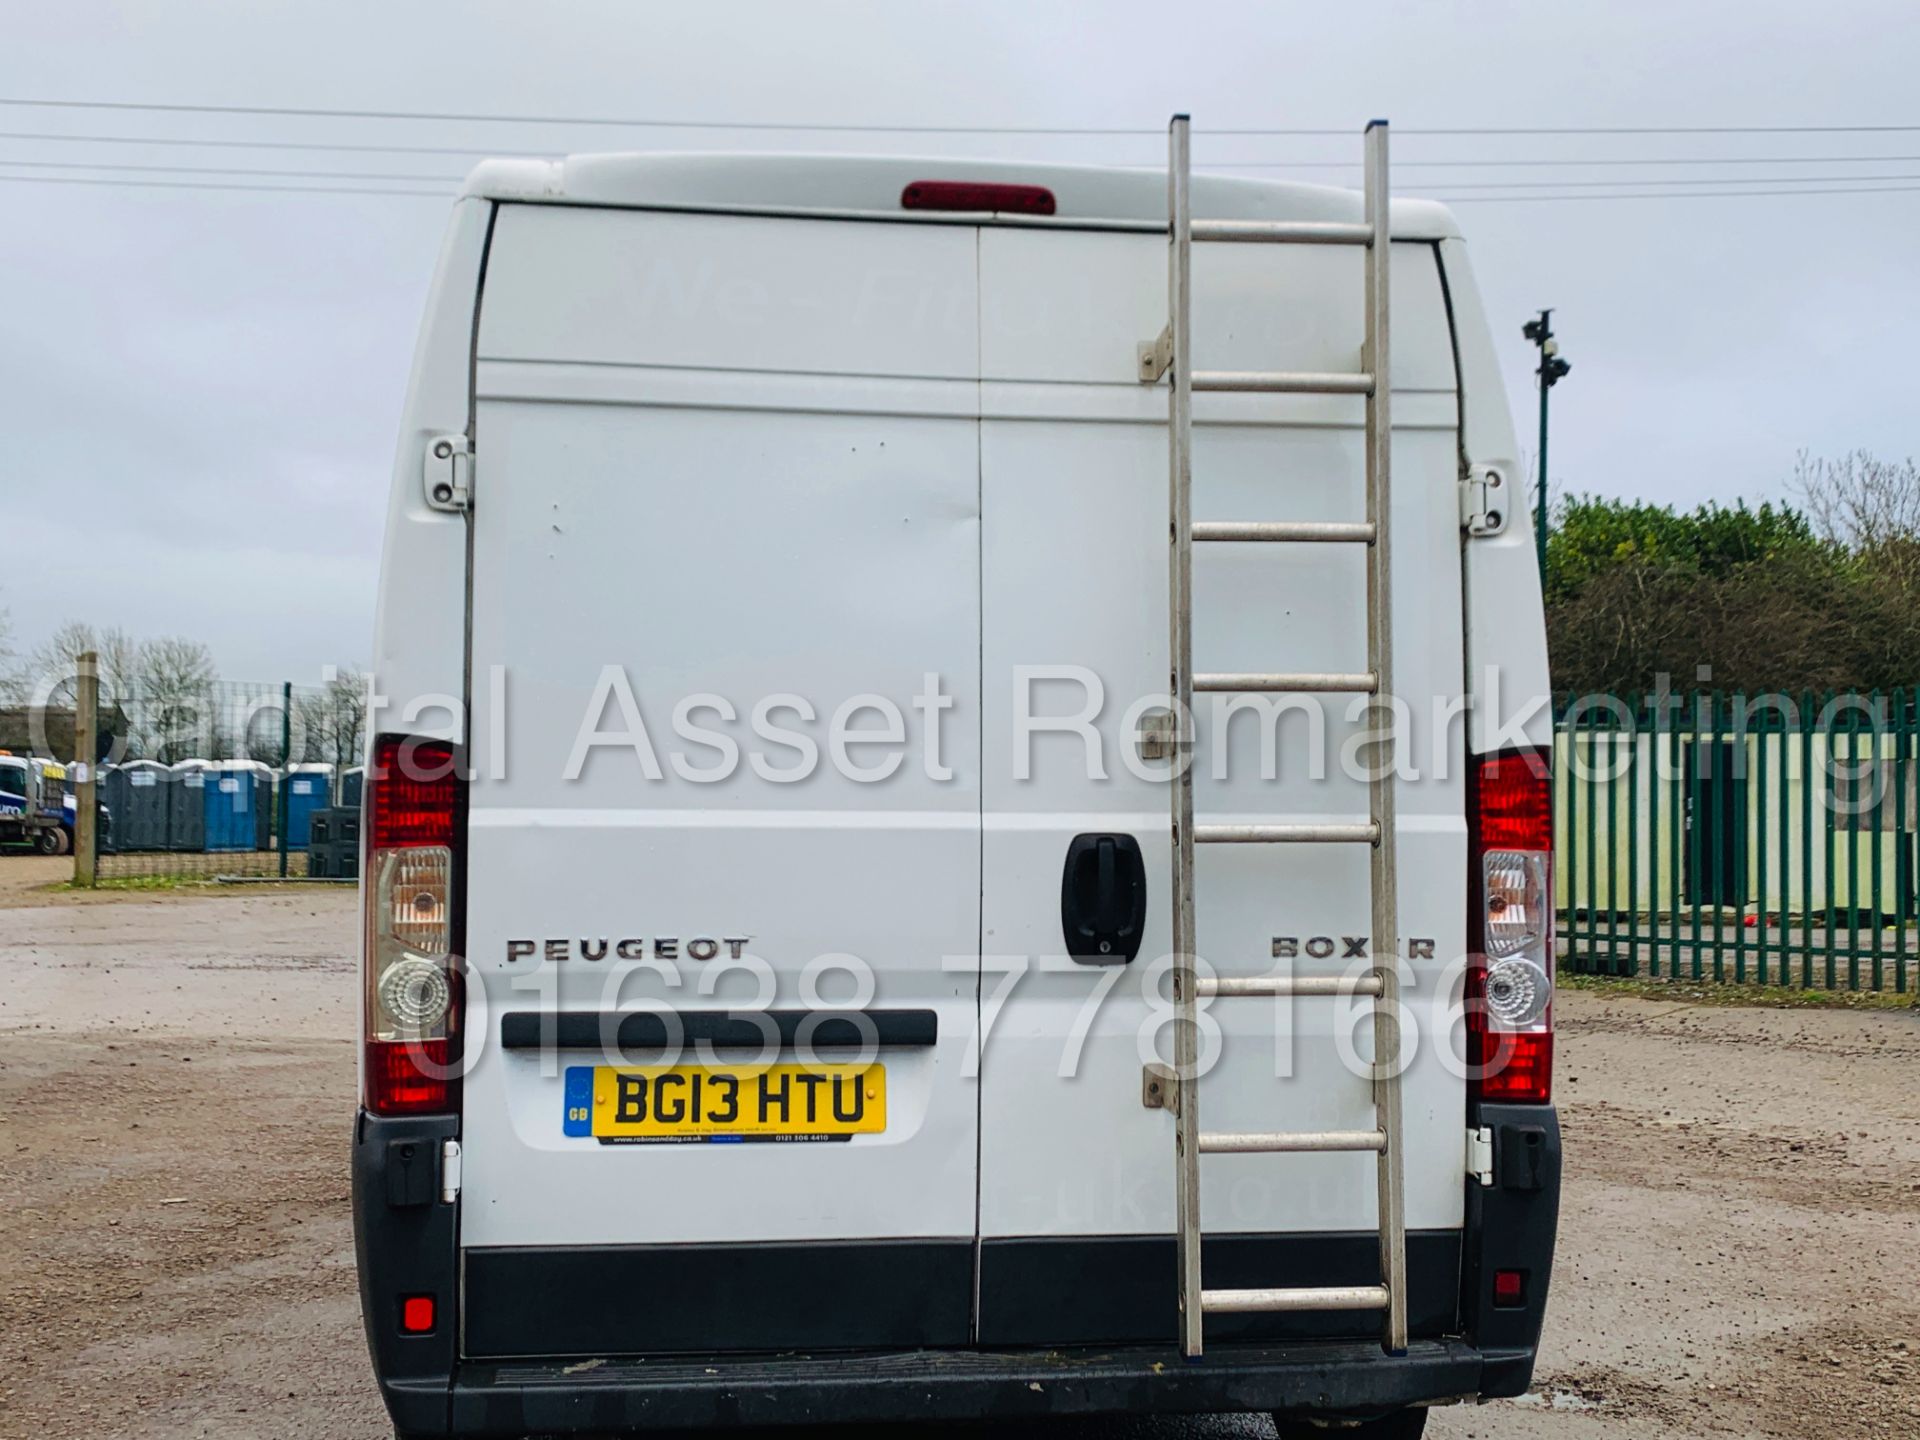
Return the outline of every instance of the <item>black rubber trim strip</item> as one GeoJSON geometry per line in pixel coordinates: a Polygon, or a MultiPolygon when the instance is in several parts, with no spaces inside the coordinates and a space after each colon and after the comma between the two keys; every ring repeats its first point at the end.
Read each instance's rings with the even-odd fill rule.
{"type": "Polygon", "coordinates": [[[968,1342],[973,1278],[973,1240],[952,1239],[651,1245],[575,1248],[474,1248],[463,1252],[463,1353],[476,1358],[594,1354],[600,1356],[823,1349],[915,1349],[964,1345],[968,1342]]]}
{"type": "MultiPolygon", "coordinates": [[[[1172,1235],[1154,1236],[987,1238],[981,1244],[978,1331],[981,1345],[1006,1347],[1173,1342],[1178,1338],[1174,1293],[1175,1245],[1172,1235]]],[[[1346,1286],[1379,1284],[1378,1237],[1366,1232],[1209,1234],[1202,1242],[1202,1267],[1209,1287],[1346,1286]]],[[[1459,1231],[1413,1231],[1407,1235],[1408,1319],[1411,1336],[1425,1340],[1457,1333],[1462,1239],[1459,1231]]],[[[1377,1311],[1226,1314],[1208,1317],[1207,1342],[1272,1342],[1375,1338],[1382,1323],[1377,1311]]]]}
{"type": "Polygon", "coordinates": [[[1471,1397],[1478,1391],[1483,1356],[1459,1342],[1413,1342],[1402,1356],[1385,1356],[1376,1341],[1261,1347],[1209,1344],[1203,1358],[1188,1360],[1172,1345],[1132,1349],[1046,1350],[1006,1353],[958,1350],[666,1361],[555,1360],[538,1364],[462,1364],[452,1385],[452,1429],[465,1440],[515,1440],[529,1433],[581,1434],[706,1427],[954,1421],[1011,1420],[1075,1414],[1153,1414],[1260,1411],[1364,1418],[1425,1402],[1471,1397]]]}
{"type": "MultiPolygon", "coordinates": [[[[926,1048],[937,1043],[937,1013],[928,1009],[847,1011],[807,1010],[743,1011],[676,1011],[680,1043],[759,1051],[767,1045],[769,1021],[782,1049],[798,1044],[804,1027],[814,1050],[859,1049],[870,1043],[881,1049],[926,1048]]],[[[538,1012],[507,1012],[501,1019],[501,1046],[507,1050],[600,1050],[608,1046],[609,1035],[622,1052],[664,1050],[674,1039],[665,1016],[652,1012],[566,1012],[546,1016],[538,1012]]]]}

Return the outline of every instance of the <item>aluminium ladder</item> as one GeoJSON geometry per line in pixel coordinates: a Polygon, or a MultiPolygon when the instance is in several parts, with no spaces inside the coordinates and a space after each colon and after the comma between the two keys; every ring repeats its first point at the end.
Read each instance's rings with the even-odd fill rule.
{"type": "Polygon", "coordinates": [[[1173,838],[1172,893],[1175,1066],[1151,1068],[1146,1080],[1147,1103],[1172,1109],[1175,1115],[1178,1281],[1182,1351],[1201,1355],[1206,1313],[1379,1310],[1385,1350],[1402,1353],[1407,1345],[1405,1238],[1398,1007],[1398,939],[1393,760],[1389,535],[1389,249],[1388,126],[1376,120],[1365,131],[1364,222],[1356,223],[1192,219],[1190,211],[1189,117],[1176,114],[1169,128],[1169,324],[1158,338],[1139,347],[1140,380],[1151,384],[1170,371],[1170,648],[1174,782],[1171,788],[1173,838]],[[1377,1162],[1380,1284],[1346,1287],[1203,1289],[1201,1273],[1200,1156],[1211,1153],[1289,1153],[1371,1151],[1377,1162]],[[1253,996],[1327,997],[1351,994],[1369,996],[1372,1013],[1374,1130],[1213,1134],[1200,1130],[1198,1111],[1199,999],[1253,996]],[[1364,977],[1199,977],[1195,969],[1194,847],[1198,843],[1363,844],[1369,847],[1373,969],[1364,977]],[[1357,692],[1375,697],[1367,823],[1195,824],[1191,772],[1194,692],[1357,692]],[[1366,545],[1367,671],[1362,674],[1192,674],[1191,571],[1194,542],[1345,543],[1366,545]],[[1197,390],[1365,396],[1366,501],[1364,522],[1193,522],[1191,518],[1191,395],[1197,390]],[[1191,343],[1191,246],[1195,241],[1357,246],[1365,248],[1364,346],[1359,374],[1194,370],[1191,343]]]}

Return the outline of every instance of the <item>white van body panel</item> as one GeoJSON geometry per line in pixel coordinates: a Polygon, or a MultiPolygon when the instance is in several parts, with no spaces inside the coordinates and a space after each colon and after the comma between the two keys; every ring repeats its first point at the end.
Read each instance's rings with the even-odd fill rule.
{"type": "MultiPolygon", "coordinates": [[[[1168,1233],[1175,1218],[1167,1116],[1139,1104],[1140,1030],[1159,1014],[1169,936],[1166,904],[1151,904],[1142,955],[1122,974],[1062,957],[1058,876],[1068,842],[1079,832],[1132,831],[1143,842],[1150,888],[1161,897],[1171,859],[1165,783],[1132,775],[1122,759],[1128,703],[1164,690],[1168,671],[1165,390],[1137,384],[1127,337],[1151,334],[1164,307],[1165,241],[1158,236],[981,229],[983,568],[986,739],[983,910],[984,992],[1020,957],[1056,957],[1022,976],[993,1014],[982,1068],[981,1235],[1168,1233]],[[1040,736],[1023,782],[1011,724],[1021,667],[1078,668],[1035,692],[1037,711],[1074,715],[1099,677],[1105,783],[1089,783],[1077,735],[1040,736]]],[[[1446,312],[1430,246],[1400,245],[1395,252],[1395,664],[1399,690],[1424,722],[1434,697],[1456,693],[1461,669],[1454,375],[1446,312]]],[[[1349,671],[1365,667],[1364,554],[1341,546],[1208,546],[1195,559],[1196,671],[1349,671]]],[[[1364,404],[1359,398],[1204,395],[1195,398],[1195,519],[1350,520],[1364,513],[1364,404]]],[[[1360,368],[1359,252],[1226,246],[1195,251],[1195,364],[1206,368],[1350,371],[1360,368]]],[[[1222,1064],[1200,1083],[1207,1130],[1371,1129],[1371,1088],[1333,1039],[1338,1018],[1357,1036],[1359,1005],[1310,1000],[1292,1008],[1290,1060],[1275,1035],[1279,1006],[1244,1000],[1209,1007],[1225,1038],[1222,1064]]],[[[1367,855],[1338,847],[1206,847],[1196,869],[1200,956],[1223,974],[1269,972],[1275,936],[1365,936],[1370,920],[1367,855]]],[[[1357,731],[1352,696],[1297,697],[1281,731],[1277,780],[1262,780],[1259,715],[1234,719],[1227,779],[1217,778],[1216,727],[1230,696],[1200,696],[1195,812],[1217,823],[1365,819],[1366,785],[1336,773],[1340,740],[1357,731]],[[1305,775],[1307,710],[1324,717],[1335,774],[1317,783],[1305,775]]],[[[1229,1156],[1210,1161],[1201,1217],[1207,1233],[1368,1230],[1376,1223],[1373,1156],[1229,1156]]],[[[1450,779],[1401,787],[1399,839],[1404,933],[1437,942],[1406,983],[1416,1002],[1454,983],[1465,938],[1462,756],[1458,726],[1441,746],[1450,779]]],[[[1415,1229],[1459,1226],[1462,1083],[1430,1044],[1419,1047],[1405,1081],[1407,1224],[1415,1229]]],[[[1338,971],[1341,962],[1300,957],[1298,970],[1338,971]]]]}
{"type": "MultiPolygon", "coordinates": [[[[493,997],[546,993],[559,1009],[596,1011],[654,1001],[690,1008],[803,1007],[803,971],[818,957],[849,953],[873,968],[873,1004],[934,1009],[940,1038],[932,1050],[886,1051],[888,1128],[844,1143],[603,1147],[561,1135],[562,1070],[532,1053],[503,1054],[467,1081],[463,1244],[473,1246],[973,1235],[976,1102],[962,1074],[973,1038],[979,908],[979,551],[974,241],[966,231],[509,206],[497,221],[479,335],[473,667],[508,669],[503,741],[487,708],[476,710],[476,751],[504,756],[504,778],[473,787],[469,818],[469,963],[493,997]],[[784,769],[798,758],[755,739],[747,717],[767,696],[800,696],[819,723],[778,715],[827,750],[833,710],[861,694],[888,695],[906,716],[932,673],[953,705],[941,735],[953,780],[937,784],[915,759],[884,780],[856,780],[827,764],[800,782],[767,781],[745,765],[718,782],[683,777],[718,765],[718,753],[675,736],[673,706],[700,694],[732,704],[738,724],[699,715],[784,769]],[[678,960],[530,965],[506,958],[509,938],[673,936],[678,960]],[[583,726],[623,731],[619,704],[593,705],[607,665],[625,668],[663,778],[650,781],[631,747],[592,752],[575,784],[563,774],[583,726]],[[741,938],[765,978],[686,955],[694,937],[741,938]]],[[[830,1003],[852,998],[853,977],[830,972],[818,988],[830,1003]]]]}
{"type": "Polygon", "coordinates": [[[1493,467],[1503,474],[1509,492],[1506,527],[1465,547],[1464,580],[1469,693],[1475,697],[1469,732],[1470,750],[1477,755],[1526,744],[1547,751],[1552,740],[1551,687],[1529,475],[1522,470],[1518,445],[1494,346],[1465,243],[1456,237],[1440,242],[1439,252],[1450,292],[1463,386],[1461,413],[1463,458],[1470,465],[1493,467]]]}
{"type": "MultiPolygon", "coordinates": [[[[472,759],[466,842],[467,1048],[484,1052],[463,1081],[461,1248],[1171,1234],[1175,1167],[1170,1117],[1141,1105],[1142,1030],[1164,1040],[1169,824],[1166,784],[1128,770],[1129,706],[1167,685],[1167,389],[1137,382],[1134,349],[1167,319],[1164,175],[947,161],[615,156],[483,164],[454,213],[415,367],[390,506],[376,645],[381,730],[452,738],[472,759]],[[887,1052],[887,1131],[830,1144],[597,1146],[561,1135],[565,1066],[587,1058],[497,1048],[504,1011],[801,1007],[808,962],[857,955],[875,977],[871,998],[829,973],[825,1001],[933,1010],[937,1044],[887,1052]],[[675,703],[718,696],[735,708],[690,717],[780,767],[798,757],[756,736],[748,712],[770,696],[804,696],[816,718],[778,717],[826,751],[834,706],[882,694],[907,714],[906,762],[884,780],[852,780],[824,762],[806,781],[700,777],[721,752],[675,735],[675,703]],[[1085,966],[1061,954],[1061,863],[1075,835],[1115,830],[1138,837],[1150,886],[1146,942],[1129,966],[1085,966]],[[1062,212],[1054,218],[902,213],[900,187],[927,175],[1049,184],[1062,212]],[[1023,778],[1015,725],[1023,666],[1042,714],[1076,714],[1097,675],[1104,781],[1089,781],[1081,735],[1039,735],[1023,778]],[[473,513],[429,510],[419,480],[427,439],[472,435],[473,513]],[[661,778],[629,746],[601,745],[567,778],[583,732],[626,729],[606,666],[630,682],[661,778]],[[680,942],[670,958],[584,961],[578,942],[633,936],[680,942]],[[938,780],[922,764],[920,695],[932,673],[943,697],[938,780]],[[689,960],[693,937],[742,940],[744,965],[689,960]]],[[[1497,538],[1461,541],[1461,461],[1515,466],[1512,426],[1456,229],[1441,206],[1393,204],[1393,663],[1422,779],[1398,787],[1402,937],[1427,942],[1403,980],[1419,1031],[1403,1089],[1407,1227],[1419,1232],[1463,1225],[1465,1080],[1429,1019],[1456,1000],[1466,926],[1465,766],[1501,723],[1451,714],[1490,662],[1516,704],[1547,690],[1540,598],[1523,506],[1497,538]]],[[[1194,400],[1194,518],[1204,520],[1355,520],[1365,512],[1361,398],[1204,394],[1194,400]]],[[[1365,556],[1346,546],[1209,545],[1195,557],[1196,670],[1363,670],[1365,556]]],[[[1197,872],[1200,955],[1221,974],[1340,972],[1369,927],[1366,855],[1356,848],[1231,846],[1202,850],[1197,872]],[[1276,941],[1330,937],[1334,953],[1276,960],[1276,941]]],[[[1223,369],[1359,370],[1362,252],[1309,247],[1203,246],[1194,258],[1196,365],[1223,369]]],[[[1200,1083],[1207,1130],[1371,1129],[1361,1004],[1243,1000],[1208,1007],[1227,1037],[1224,1062],[1200,1083]]],[[[1358,821],[1368,796],[1338,765],[1358,723],[1353,696],[1284,697],[1276,776],[1262,779],[1262,715],[1200,696],[1195,809],[1208,822],[1358,821]],[[1310,726],[1325,726],[1326,776],[1299,769],[1310,726]]],[[[1376,1218],[1372,1155],[1210,1157],[1202,1204],[1208,1234],[1372,1232],[1376,1218]]],[[[1357,221],[1359,196],[1317,187],[1195,177],[1194,211],[1224,218],[1357,221]]]]}
{"type": "Polygon", "coordinates": [[[421,476],[432,436],[469,432],[473,328],[493,206],[476,198],[456,203],[428,294],[423,328],[416,347],[389,498],[376,613],[372,694],[392,702],[391,709],[373,714],[368,730],[405,733],[462,743],[466,740],[466,528],[460,517],[429,508],[421,476]]]}

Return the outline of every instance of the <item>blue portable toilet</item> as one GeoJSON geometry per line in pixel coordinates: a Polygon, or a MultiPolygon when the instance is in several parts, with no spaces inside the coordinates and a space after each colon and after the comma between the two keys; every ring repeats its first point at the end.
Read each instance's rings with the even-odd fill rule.
{"type": "Polygon", "coordinates": [[[167,850],[197,852],[204,850],[206,837],[206,806],[204,796],[207,761],[190,758],[169,766],[167,850]]]}
{"type": "Polygon", "coordinates": [[[345,808],[358,809],[362,806],[365,766],[354,766],[340,772],[337,787],[337,806],[345,808]]]}
{"type": "Polygon", "coordinates": [[[255,851],[259,842],[258,825],[262,806],[270,800],[270,778],[256,762],[234,761],[210,764],[204,772],[205,838],[204,849],[209,852],[255,851]]]}
{"type": "Polygon", "coordinates": [[[333,766],[316,763],[296,765],[279,781],[285,808],[285,846],[290,851],[303,851],[308,848],[312,815],[315,810],[329,808],[332,802],[333,766]]]}

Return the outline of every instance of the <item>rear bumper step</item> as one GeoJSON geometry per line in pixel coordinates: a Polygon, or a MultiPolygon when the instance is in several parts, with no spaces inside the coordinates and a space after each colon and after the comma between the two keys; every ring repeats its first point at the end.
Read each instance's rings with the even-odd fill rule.
{"type": "Polygon", "coordinates": [[[578,1433],[645,1429],[1027,1417],[1070,1414],[1283,1411],[1363,1415],[1475,1396],[1487,1357],[1464,1343],[1414,1341],[1403,1355],[1387,1356],[1373,1342],[1321,1342],[1277,1347],[1216,1345],[1202,1359],[1184,1360],[1173,1346],[997,1353],[953,1351],[659,1361],[581,1359],[462,1365],[453,1379],[452,1430],[461,1437],[521,1437],[530,1432],[578,1433]]]}

